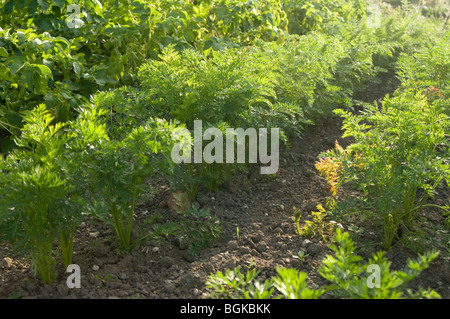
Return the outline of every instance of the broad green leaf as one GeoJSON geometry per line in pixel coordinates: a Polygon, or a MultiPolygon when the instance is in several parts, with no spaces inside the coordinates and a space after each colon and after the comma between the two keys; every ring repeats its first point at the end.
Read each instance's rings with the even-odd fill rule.
{"type": "Polygon", "coordinates": [[[41,19],[39,19],[34,21],[35,24],[40,30],[45,31],[49,31],[53,29],[53,25],[50,19],[46,17],[45,17],[41,19]]]}
{"type": "Polygon", "coordinates": [[[64,8],[64,5],[68,2],[65,0],[52,0],[52,3],[62,9],[64,8]]]}
{"type": "Polygon", "coordinates": [[[55,37],[57,38],[53,39],[53,43],[58,44],[59,44],[63,45],[63,49],[66,50],[69,48],[70,48],[70,43],[66,38],[62,37],[55,37]]]}
{"type": "Polygon", "coordinates": [[[16,36],[19,42],[20,43],[24,42],[28,40],[28,34],[25,34],[27,33],[21,31],[17,31],[16,34],[16,36]]]}
{"type": "Polygon", "coordinates": [[[40,7],[40,11],[41,10],[45,11],[49,9],[50,5],[50,3],[48,1],[44,0],[38,0],[37,3],[38,3],[40,7]]]}
{"type": "Polygon", "coordinates": [[[9,58],[8,59],[5,64],[8,65],[10,71],[12,75],[14,75],[20,70],[24,67],[25,63],[25,58],[22,56],[18,56],[16,55],[9,58]]]}
{"type": "Polygon", "coordinates": [[[4,47],[0,47],[0,57],[6,57],[6,59],[9,55],[7,51],[4,47]]]}
{"type": "Polygon", "coordinates": [[[8,1],[4,6],[2,9],[3,10],[3,14],[8,15],[10,15],[13,11],[16,3],[14,2],[16,1],[8,1]]]}
{"type": "Polygon", "coordinates": [[[187,29],[185,29],[183,33],[185,38],[188,42],[193,42],[195,40],[195,36],[193,32],[191,30],[187,29]]]}
{"type": "Polygon", "coordinates": [[[81,64],[82,63],[80,63],[76,61],[73,62],[73,67],[74,71],[77,76],[81,76],[79,75],[83,72],[83,68],[81,64]]]}
{"type": "Polygon", "coordinates": [[[41,73],[43,74],[46,79],[49,78],[53,79],[53,76],[50,68],[45,65],[41,64],[33,64],[33,66],[37,68],[40,72],[41,73]]]}
{"type": "Polygon", "coordinates": [[[132,12],[134,13],[141,14],[150,14],[151,12],[151,10],[144,5],[140,4],[136,1],[131,4],[133,5],[137,5],[133,8],[132,12]]]}
{"type": "Polygon", "coordinates": [[[41,95],[44,95],[46,92],[48,88],[47,82],[45,77],[44,77],[40,74],[38,72],[34,72],[32,76],[32,83],[34,91],[34,93],[41,95]]]}

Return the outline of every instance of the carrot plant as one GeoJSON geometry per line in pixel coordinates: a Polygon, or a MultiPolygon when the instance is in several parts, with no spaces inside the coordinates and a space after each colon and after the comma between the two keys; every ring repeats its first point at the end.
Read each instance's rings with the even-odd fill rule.
{"type": "Polygon", "coordinates": [[[329,255],[325,257],[319,270],[320,275],[332,284],[326,287],[327,293],[345,298],[358,299],[389,299],[412,298],[440,298],[439,294],[430,289],[424,289],[421,287],[415,292],[408,288],[408,284],[424,270],[429,267],[430,263],[437,257],[439,253],[435,251],[431,251],[419,256],[416,260],[408,259],[406,267],[402,270],[398,270],[394,271],[390,270],[391,263],[386,259],[384,250],[374,253],[371,259],[364,263],[361,257],[355,254],[355,246],[348,233],[338,229],[336,234],[333,239],[336,244],[330,244],[329,248],[334,252],[334,256],[329,255]]]}
{"type": "Polygon", "coordinates": [[[316,289],[311,289],[307,283],[307,274],[296,269],[277,268],[277,275],[267,279],[262,283],[257,278],[259,272],[255,269],[248,270],[244,274],[239,267],[228,269],[224,273],[220,271],[209,276],[206,285],[210,297],[217,298],[246,299],[265,299],[272,298],[295,299],[316,299],[322,296],[331,297],[335,296],[352,299],[389,299],[412,298],[441,298],[436,291],[419,287],[418,291],[411,290],[407,285],[424,270],[429,267],[430,263],[438,256],[438,252],[431,251],[419,256],[416,260],[409,260],[403,270],[392,271],[390,267],[391,263],[385,258],[385,253],[381,251],[375,254],[366,262],[359,256],[354,253],[356,248],[348,233],[338,229],[333,239],[334,244],[330,244],[329,247],[335,255],[327,255],[322,261],[322,265],[317,272],[330,283],[316,289]]]}
{"type": "Polygon", "coordinates": [[[122,139],[108,139],[85,160],[84,166],[87,172],[87,180],[91,196],[90,200],[91,206],[90,212],[95,217],[111,225],[115,231],[119,244],[119,249],[124,252],[128,252],[136,244],[131,236],[135,203],[145,186],[144,182],[156,172],[163,169],[167,159],[163,155],[160,159],[156,154],[169,152],[171,144],[171,134],[173,127],[170,123],[156,119],[149,119],[144,125],[133,128],[122,139]]]}
{"type": "Polygon", "coordinates": [[[450,115],[450,85],[449,87],[450,79],[450,31],[447,31],[441,39],[436,39],[434,44],[417,49],[413,54],[402,54],[399,59],[398,64],[398,73],[402,83],[398,90],[400,92],[412,90],[423,92],[430,103],[437,102],[445,112],[450,115]]]}
{"type": "MultiPolygon", "coordinates": [[[[118,113],[125,108],[132,112],[137,109],[142,110],[141,114],[150,114],[167,120],[176,119],[192,132],[195,120],[202,120],[205,124],[200,135],[210,127],[219,128],[223,133],[228,128],[280,128],[281,137],[285,142],[288,136],[301,133],[304,127],[310,122],[329,113],[331,106],[348,104],[347,89],[343,90],[337,86],[328,84],[333,78],[333,73],[338,62],[347,56],[343,49],[344,44],[323,35],[315,35],[302,37],[288,37],[286,43],[282,45],[258,41],[255,46],[242,49],[226,49],[206,55],[194,50],[177,51],[173,46],[163,48],[159,61],[148,61],[139,68],[140,89],[121,88],[113,92],[101,93],[99,97],[105,97],[118,113]],[[132,100],[133,107],[128,107],[122,102],[132,100]],[[321,96],[320,103],[315,101],[317,96],[321,96]]],[[[184,163],[174,166],[169,178],[174,187],[180,187],[190,193],[194,198],[200,185],[213,190],[237,171],[247,169],[246,165],[207,163],[184,163]]],[[[96,98],[95,103],[101,102],[102,98],[96,98]]],[[[245,145],[246,152],[249,145],[245,145]]]]}
{"type": "Polygon", "coordinates": [[[338,225],[333,221],[327,221],[325,220],[327,216],[328,212],[323,206],[319,204],[316,211],[311,212],[312,220],[305,220],[302,226],[300,226],[302,213],[301,210],[294,208],[294,215],[293,219],[296,227],[296,231],[299,236],[303,236],[313,238],[320,236],[322,241],[327,241],[331,237],[338,225]]]}
{"type": "MultiPolygon", "coordinates": [[[[199,138],[210,127],[219,128],[224,134],[227,127],[242,128],[255,127],[260,118],[259,110],[273,113],[290,114],[292,110],[286,109],[275,110],[272,106],[275,96],[274,88],[275,76],[268,63],[270,58],[255,49],[249,48],[243,50],[231,49],[212,53],[209,58],[197,51],[189,50],[177,52],[172,46],[164,49],[160,57],[161,61],[150,61],[142,65],[139,70],[139,77],[142,83],[143,103],[146,107],[146,111],[154,115],[168,120],[174,119],[183,124],[199,138]],[[198,119],[204,122],[200,132],[195,132],[194,123],[198,119]]],[[[242,169],[242,165],[210,163],[186,163],[175,165],[169,177],[174,187],[181,187],[195,197],[199,187],[202,185],[211,190],[215,189],[235,171],[242,169]]]]}
{"type": "Polygon", "coordinates": [[[367,106],[362,114],[356,115],[340,110],[335,111],[344,117],[344,137],[351,136],[356,141],[349,146],[345,152],[330,152],[331,158],[336,158],[340,165],[339,180],[338,184],[344,182],[351,182],[359,188],[367,197],[372,206],[372,210],[381,225],[380,231],[385,248],[390,248],[401,224],[408,228],[415,220],[418,213],[428,198],[432,198],[435,190],[448,175],[449,165],[445,158],[446,138],[446,130],[448,130],[448,118],[436,104],[428,104],[423,95],[409,93],[390,98],[386,97],[383,101],[380,109],[376,106],[367,106]]]}
{"type": "Polygon", "coordinates": [[[210,297],[225,299],[268,299],[273,298],[296,299],[316,299],[322,295],[326,290],[320,289],[315,290],[308,287],[306,280],[308,275],[295,269],[276,268],[278,275],[265,280],[263,284],[256,279],[260,272],[256,269],[248,270],[243,274],[239,266],[233,269],[227,269],[225,273],[219,272],[210,275],[207,281],[206,286],[210,297]]]}
{"type": "Polygon", "coordinates": [[[49,284],[53,281],[55,262],[54,244],[57,243],[62,253],[64,265],[68,266],[72,261],[73,240],[75,228],[81,220],[81,213],[84,205],[82,172],[78,152],[82,153],[85,145],[93,140],[101,137],[101,132],[94,129],[93,122],[83,129],[83,116],[76,122],[67,125],[59,123],[52,124],[54,117],[46,109],[44,105],[39,105],[35,110],[28,112],[25,118],[25,125],[21,131],[21,136],[16,139],[17,148],[4,160],[0,162],[1,167],[0,182],[0,217],[1,239],[8,242],[21,252],[31,257],[43,282],[49,284]]]}

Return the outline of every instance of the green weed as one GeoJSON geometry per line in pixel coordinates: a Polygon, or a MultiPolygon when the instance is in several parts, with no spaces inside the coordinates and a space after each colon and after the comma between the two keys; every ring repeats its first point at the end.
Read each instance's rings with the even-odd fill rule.
{"type": "Polygon", "coordinates": [[[383,252],[378,252],[366,263],[362,264],[362,258],[354,253],[355,247],[348,234],[338,229],[333,239],[336,244],[329,244],[330,249],[334,252],[334,256],[329,255],[323,259],[322,265],[319,269],[319,274],[331,284],[315,289],[309,288],[306,281],[308,275],[295,269],[277,268],[278,275],[266,280],[263,284],[257,280],[258,271],[256,269],[248,270],[245,275],[241,273],[240,267],[230,270],[226,270],[225,274],[220,271],[209,276],[206,286],[210,297],[219,298],[248,299],[267,299],[272,298],[295,299],[316,299],[322,296],[338,296],[342,298],[363,299],[437,298],[441,298],[434,290],[419,288],[416,292],[407,287],[409,283],[425,269],[437,256],[439,252],[429,252],[419,256],[416,260],[409,260],[404,270],[390,271],[390,263],[385,257],[383,252]]]}

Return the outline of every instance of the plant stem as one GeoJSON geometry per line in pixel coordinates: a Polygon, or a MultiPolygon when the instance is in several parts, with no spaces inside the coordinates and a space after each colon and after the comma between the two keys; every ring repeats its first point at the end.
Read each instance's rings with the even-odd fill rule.
{"type": "Polygon", "coordinates": [[[34,261],[36,265],[41,279],[44,284],[51,284],[52,282],[53,267],[54,263],[53,264],[52,249],[52,242],[41,244],[34,257],[34,261]]]}
{"type": "Polygon", "coordinates": [[[63,257],[64,264],[66,268],[71,264],[72,264],[73,246],[74,236],[75,225],[72,223],[71,227],[67,230],[62,232],[61,235],[61,249],[63,257]]]}

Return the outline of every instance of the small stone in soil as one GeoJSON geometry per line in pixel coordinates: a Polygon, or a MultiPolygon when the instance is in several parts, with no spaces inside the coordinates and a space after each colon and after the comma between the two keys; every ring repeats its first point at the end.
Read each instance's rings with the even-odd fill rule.
{"type": "Polygon", "coordinates": [[[195,287],[192,291],[192,293],[195,297],[196,296],[200,295],[200,291],[196,288],[195,287]]]}
{"type": "Polygon", "coordinates": [[[203,265],[203,269],[207,275],[208,274],[215,272],[214,271],[214,267],[209,263],[207,263],[203,265]]]}
{"type": "Polygon", "coordinates": [[[210,198],[207,196],[203,194],[201,194],[197,196],[197,201],[201,206],[205,206],[206,205],[210,202],[210,198]]]}
{"type": "Polygon", "coordinates": [[[303,241],[301,245],[304,249],[305,248],[311,244],[312,244],[311,240],[307,239],[303,240],[303,241]]]}
{"type": "Polygon", "coordinates": [[[227,245],[227,249],[230,251],[232,251],[238,248],[238,245],[237,241],[233,240],[229,241],[227,245]]]}
{"type": "Polygon", "coordinates": [[[264,233],[261,231],[257,231],[255,234],[251,235],[251,239],[255,244],[259,242],[264,237],[264,233]]]}
{"type": "Polygon", "coordinates": [[[13,266],[13,260],[11,258],[7,257],[5,257],[4,259],[3,257],[2,263],[0,265],[1,267],[5,267],[9,269],[10,268],[13,266]]]}
{"type": "Polygon", "coordinates": [[[227,207],[231,208],[232,207],[236,207],[238,206],[236,202],[234,200],[230,199],[225,199],[224,201],[224,205],[227,207]]]}
{"type": "Polygon", "coordinates": [[[182,258],[186,261],[190,263],[194,262],[195,261],[195,257],[190,253],[186,253],[184,254],[183,254],[182,258]]]}
{"type": "Polygon", "coordinates": [[[236,266],[236,261],[233,259],[229,260],[229,261],[225,263],[224,268],[227,269],[234,269],[236,266]]]}
{"type": "Polygon", "coordinates": [[[56,288],[62,298],[63,297],[68,296],[68,295],[70,291],[68,287],[67,286],[67,285],[62,284],[58,284],[56,288]]]}
{"type": "Polygon", "coordinates": [[[317,254],[320,252],[322,247],[318,244],[313,244],[307,247],[307,249],[308,253],[312,255],[316,255],[317,254]]]}
{"type": "Polygon", "coordinates": [[[240,253],[245,255],[246,254],[250,254],[251,252],[250,248],[246,246],[243,246],[239,248],[239,251],[240,253]]]}
{"type": "Polygon", "coordinates": [[[283,232],[283,230],[279,227],[278,227],[274,229],[274,232],[277,234],[282,234],[283,232]]]}
{"type": "Polygon", "coordinates": [[[93,238],[97,238],[98,237],[100,233],[98,231],[96,232],[91,232],[90,231],[89,236],[93,238]]]}
{"type": "Polygon", "coordinates": [[[304,209],[305,210],[308,212],[311,212],[316,210],[317,208],[317,204],[318,206],[317,202],[310,200],[312,201],[309,201],[305,204],[304,209]]]}
{"type": "Polygon", "coordinates": [[[265,251],[267,249],[267,245],[265,243],[261,242],[262,243],[258,243],[257,248],[256,246],[257,251],[261,253],[265,251]]]}
{"type": "Polygon", "coordinates": [[[168,256],[164,256],[159,262],[160,265],[165,268],[169,268],[175,263],[174,259],[168,256]]]}

